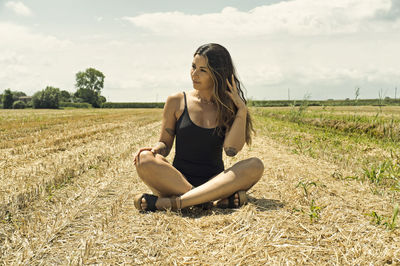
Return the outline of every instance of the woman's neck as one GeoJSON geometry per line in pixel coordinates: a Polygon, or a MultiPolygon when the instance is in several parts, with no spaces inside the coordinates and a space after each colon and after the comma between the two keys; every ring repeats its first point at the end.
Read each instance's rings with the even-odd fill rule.
{"type": "Polygon", "coordinates": [[[204,91],[206,90],[198,91],[200,90],[195,90],[194,92],[194,96],[198,98],[200,100],[207,102],[211,102],[213,99],[213,92],[210,90],[204,91]]]}

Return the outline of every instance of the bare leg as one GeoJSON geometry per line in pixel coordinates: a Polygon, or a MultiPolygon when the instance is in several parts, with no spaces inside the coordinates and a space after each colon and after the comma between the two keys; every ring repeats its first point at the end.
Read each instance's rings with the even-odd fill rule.
{"type": "Polygon", "coordinates": [[[140,153],[138,162],[136,163],[136,167],[138,175],[149,188],[158,196],[165,197],[184,194],[192,188],[192,186],[179,171],[170,164],[163,156],[158,154],[154,155],[151,151],[144,151],[140,153]]]}
{"type": "Polygon", "coordinates": [[[249,190],[261,177],[265,168],[262,161],[254,157],[239,162],[224,171],[202,185],[191,190],[181,196],[181,207],[183,208],[214,200],[225,198],[240,190],[249,190]]]}
{"type": "MultiPolygon", "coordinates": [[[[172,166],[162,155],[157,154],[155,155],[149,151],[144,151],[140,153],[137,163],[136,161],[136,169],[139,176],[142,180],[152,191],[156,195],[160,197],[156,203],[156,209],[170,208],[170,202],[168,198],[161,198],[166,197],[181,195],[190,190],[192,186],[177,169],[172,166]]],[[[144,198],[142,199],[141,205],[141,209],[147,209],[147,204],[144,198]]]]}
{"type": "MultiPolygon", "coordinates": [[[[157,195],[161,197],[168,197],[174,195],[181,195],[181,206],[182,208],[228,197],[235,192],[239,190],[247,190],[253,186],[261,177],[264,169],[263,163],[257,158],[252,158],[241,161],[216,176],[204,184],[191,190],[192,186],[187,181],[181,173],[165,160],[164,156],[158,155],[154,156],[150,151],[143,151],[139,156],[139,160],[136,166],[139,176],[150,189],[157,195]]],[[[165,198],[161,198],[156,202],[156,207],[160,209],[170,207],[169,199],[165,198]]],[[[142,200],[142,208],[146,208],[147,204],[142,200]]]]}

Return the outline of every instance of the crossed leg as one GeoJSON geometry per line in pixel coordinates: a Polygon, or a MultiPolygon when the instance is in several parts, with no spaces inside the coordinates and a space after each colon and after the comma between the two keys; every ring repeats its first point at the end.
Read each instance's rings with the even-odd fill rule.
{"type": "MultiPolygon", "coordinates": [[[[250,189],[261,177],[264,170],[264,166],[261,160],[255,157],[240,161],[214,177],[204,184],[193,189],[191,185],[178,170],[171,165],[162,155],[157,154],[155,155],[149,151],[144,151],[140,153],[136,166],[138,175],[143,181],[159,198],[156,203],[156,209],[162,209],[169,208],[171,203],[168,197],[175,196],[180,196],[181,202],[181,208],[187,207],[207,202],[226,198],[237,191],[250,189]]],[[[142,208],[145,209],[146,203],[143,198],[142,203],[142,208]]]]}

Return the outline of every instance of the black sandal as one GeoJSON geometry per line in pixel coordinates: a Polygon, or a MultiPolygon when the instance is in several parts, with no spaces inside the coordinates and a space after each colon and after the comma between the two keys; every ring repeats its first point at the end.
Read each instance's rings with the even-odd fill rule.
{"type": "Polygon", "coordinates": [[[157,211],[157,209],[155,205],[158,198],[157,196],[145,193],[143,194],[137,195],[134,199],[134,204],[136,208],[140,211],[144,212],[149,211],[153,212],[157,211]],[[145,199],[147,204],[147,208],[146,209],[142,209],[141,205],[143,197],[145,199]]]}
{"type": "MultiPolygon", "coordinates": [[[[157,196],[145,193],[138,195],[134,198],[134,204],[136,208],[137,209],[142,212],[148,212],[146,211],[154,212],[158,210],[156,207],[156,202],[159,198],[157,196]],[[142,209],[141,205],[143,197],[146,200],[147,206],[145,209],[142,209]]],[[[179,197],[174,196],[169,198],[171,205],[171,209],[172,211],[176,211],[181,210],[181,198],[179,197]]]]}
{"type": "Polygon", "coordinates": [[[217,207],[223,209],[224,209],[231,208],[229,209],[239,208],[244,205],[247,204],[248,200],[246,195],[246,191],[245,190],[241,190],[234,193],[230,196],[228,198],[228,204],[217,204],[217,207]],[[239,201],[238,205],[235,205],[235,201],[234,203],[236,193],[238,195],[238,199],[239,201]]]}

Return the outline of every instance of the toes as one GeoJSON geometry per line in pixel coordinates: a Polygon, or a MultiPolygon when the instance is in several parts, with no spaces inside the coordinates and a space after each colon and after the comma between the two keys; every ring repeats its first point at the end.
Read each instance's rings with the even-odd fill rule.
{"type": "MultiPolygon", "coordinates": [[[[215,207],[226,208],[228,207],[230,203],[230,199],[229,198],[225,198],[214,202],[214,205],[215,207]]],[[[234,208],[235,208],[239,207],[240,203],[240,198],[238,193],[235,193],[234,195],[233,202],[234,208]]]]}
{"type": "Polygon", "coordinates": [[[236,199],[235,197],[234,204],[237,208],[239,205],[239,199],[236,199]]]}
{"type": "Polygon", "coordinates": [[[235,193],[234,204],[237,208],[239,205],[239,197],[238,193],[235,193]]]}
{"type": "Polygon", "coordinates": [[[145,199],[143,198],[142,197],[141,205],[141,209],[144,210],[147,208],[147,203],[145,199]]]}

